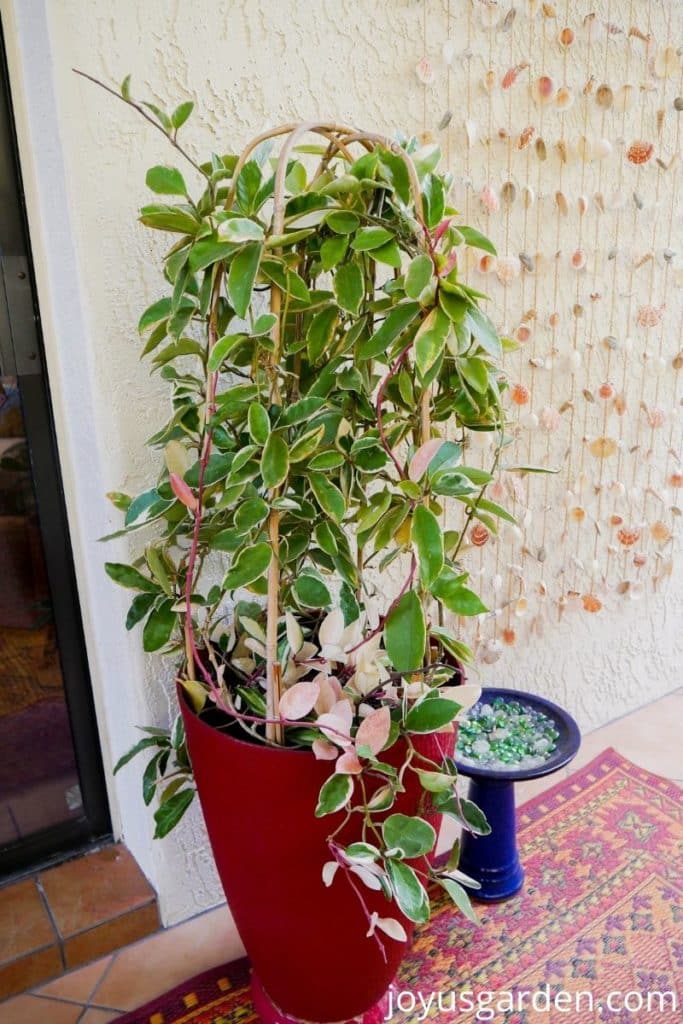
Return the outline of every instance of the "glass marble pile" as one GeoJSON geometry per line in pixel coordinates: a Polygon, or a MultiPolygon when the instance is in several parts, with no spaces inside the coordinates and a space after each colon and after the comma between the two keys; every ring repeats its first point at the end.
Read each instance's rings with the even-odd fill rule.
{"type": "Polygon", "coordinates": [[[470,764],[494,770],[526,770],[538,767],[545,763],[555,751],[559,734],[553,719],[529,705],[514,699],[496,697],[489,703],[478,703],[460,720],[457,747],[457,758],[464,765],[470,764]]]}

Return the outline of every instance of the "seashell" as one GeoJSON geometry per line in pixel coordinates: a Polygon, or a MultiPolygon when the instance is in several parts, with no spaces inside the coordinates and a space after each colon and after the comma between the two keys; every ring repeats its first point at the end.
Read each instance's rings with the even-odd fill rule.
{"type": "Polygon", "coordinates": [[[570,27],[565,27],[559,32],[558,40],[561,46],[566,48],[572,45],[575,39],[575,35],[573,31],[570,27]]]}
{"type": "Polygon", "coordinates": [[[672,368],[678,371],[683,368],[683,349],[672,359],[672,368]]]}
{"type": "Polygon", "coordinates": [[[618,526],[622,525],[623,521],[622,516],[614,514],[610,516],[610,526],[618,526]]]}
{"type": "Polygon", "coordinates": [[[674,489],[680,489],[683,485],[683,473],[677,471],[671,473],[668,479],[668,484],[674,489]]]}
{"type": "Polygon", "coordinates": [[[605,207],[603,194],[598,192],[594,194],[593,199],[596,206],[601,213],[605,213],[605,207]]]}
{"type": "Polygon", "coordinates": [[[547,159],[547,151],[545,143],[543,139],[539,137],[536,141],[535,146],[536,154],[539,160],[544,161],[547,159]]]}
{"type": "Polygon", "coordinates": [[[582,392],[584,399],[590,403],[594,403],[595,399],[593,393],[587,388],[583,388],[582,392]]]}
{"type": "Polygon", "coordinates": [[[657,53],[654,60],[653,67],[655,75],[659,78],[669,78],[673,77],[679,73],[681,65],[679,54],[675,47],[670,45],[664,48],[657,53]]]}
{"type": "Polygon", "coordinates": [[[446,129],[450,123],[453,117],[453,111],[447,110],[442,117],[437,126],[437,130],[441,131],[446,129]]]}
{"type": "Polygon", "coordinates": [[[535,263],[534,258],[523,252],[519,254],[520,262],[524,270],[530,273],[533,273],[535,269],[535,263]]]}
{"type": "Polygon", "coordinates": [[[607,84],[603,83],[598,88],[596,92],[596,101],[599,107],[605,110],[611,109],[614,101],[614,96],[611,87],[607,84]]]}
{"type": "Polygon", "coordinates": [[[525,209],[528,209],[532,207],[535,201],[535,191],[531,186],[527,185],[522,187],[521,198],[525,209]]]}
{"type": "Polygon", "coordinates": [[[513,24],[516,17],[517,12],[515,7],[511,7],[503,20],[500,25],[500,32],[507,32],[511,29],[513,24]]]}
{"type": "Polygon", "coordinates": [[[661,134],[663,128],[665,117],[665,109],[661,108],[656,111],[656,118],[657,130],[658,134],[661,134]]]}
{"type": "Polygon", "coordinates": [[[601,399],[607,400],[613,397],[615,390],[613,384],[610,382],[603,382],[600,386],[598,390],[598,394],[601,399]]]}
{"type": "Polygon", "coordinates": [[[492,186],[486,185],[482,190],[480,194],[481,201],[486,210],[490,213],[496,213],[499,209],[499,201],[497,193],[492,186]]]}
{"type": "Polygon", "coordinates": [[[530,390],[525,384],[518,383],[513,385],[510,392],[510,396],[513,403],[519,406],[527,405],[530,400],[530,390]]]}
{"type": "Polygon", "coordinates": [[[630,110],[633,104],[635,87],[630,83],[626,83],[619,88],[615,94],[614,99],[614,110],[619,113],[624,113],[630,110]]]}
{"type": "Polygon", "coordinates": [[[666,422],[667,417],[665,411],[660,408],[655,408],[648,413],[648,423],[652,429],[660,429],[666,422]]]}
{"type": "Polygon", "coordinates": [[[539,424],[539,420],[536,414],[530,412],[520,417],[519,425],[524,429],[531,430],[536,430],[539,424]]]}
{"type": "Polygon", "coordinates": [[[521,264],[519,259],[515,256],[498,257],[496,268],[496,274],[501,284],[507,285],[517,278],[521,272],[521,264]]]}
{"type": "Polygon", "coordinates": [[[619,416],[623,415],[626,411],[627,406],[626,399],[624,394],[618,394],[614,400],[614,407],[615,411],[619,416]]]}
{"type": "Polygon", "coordinates": [[[636,165],[640,165],[649,161],[653,154],[654,150],[653,144],[645,141],[635,141],[628,149],[626,154],[628,161],[636,165]]]}
{"type": "Polygon", "coordinates": [[[505,627],[501,632],[501,636],[503,643],[509,646],[513,646],[516,642],[516,634],[515,630],[509,627],[505,627]]]}
{"type": "Polygon", "coordinates": [[[520,324],[515,333],[516,340],[523,344],[529,340],[531,336],[531,330],[528,325],[524,324],[520,324]]]}
{"type": "Polygon", "coordinates": [[[484,254],[479,260],[478,270],[482,273],[487,274],[495,270],[497,262],[497,260],[495,256],[488,254],[484,254]]]}
{"type": "Polygon", "coordinates": [[[453,40],[448,39],[443,45],[442,50],[442,57],[444,62],[447,66],[451,65],[455,53],[456,45],[453,40]]]}
{"type": "Polygon", "coordinates": [[[479,128],[477,122],[470,120],[465,120],[465,129],[469,147],[471,148],[476,144],[479,128]]]}
{"type": "Polygon", "coordinates": [[[555,143],[558,153],[560,160],[563,164],[567,163],[568,159],[568,153],[567,146],[564,140],[562,139],[555,143]]]}
{"type": "Polygon", "coordinates": [[[577,203],[580,217],[584,215],[588,207],[588,200],[585,195],[581,194],[578,198],[577,203]]]}
{"type": "Polygon", "coordinates": [[[647,555],[644,553],[635,553],[633,557],[633,563],[635,567],[640,568],[644,567],[647,563],[647,555]]]}
{"type": "Polygon", "coordinates": [[[492,91],[496,84],[496,76],[495,72],[493,68],[489,68],[486,72],[484,76],[483,83],[484,89],[488,92],[492,91]]]}
{"type": "Polygon", "coordinates": [[[548,323],[551,328],[554,329],[558,326],[560,319],[558,312],[554,312],[549,315],[548,319],[548,323]]]}
{"type": "Polygon", "coordinates": [[[633,529],[621,528],[617,534],[617,538],[622,546],[627,547],[633,546],[640,539],[641,533],[640,529],[633,529]]]}
{"type": "Polygon", "coordinates": [[[503,90],[507,90],[514,84],[522,70],[528,65],[524,64],[516,65],[508,69],[501,80],[501,85],[503,90]]]}
{"type": "Polygon", "coordinates": [[[506,495],[505,487],[502,481],[498,478],[491,483],[488,489],[488,493],[492,500],[499,502],[505,499],[506,495]]]}
{"type": "Polygon", "coordinates": [[[552,78],[546,75],[544,75],[535,80],[532,86],[532,95],[535,100],[542,105],[550,103],[555,98],[555,86],[552,78]]]}
{"type": "Polygon", "coordinates": [[[582,318],[585,311],[583,305],[579,303],[575,303],[572,308],[572,312],[575,318],[582,318]]]}
{"type": "Polygon", "coordinates": [[[568,86],[563,86],[558,89],[555,102],[556,102],[557,109],[563,112],[568,110],[574,105],[574,93],[568,86]]]}
{"type": "Polygon", "coordinates": [[[612,151],[612,144],[607,138],[601,138],[594,141],[590,146],[592,155],[595,159],[603,159],[611,155],[612,151]]]}
{"type": "Polygon", "coordinates": [[[469,541],[476,547],[482,547],[487,543],[490,537],[490,531],[482,524],[477,522],[471,529],[469,533],[469,541]]]}
{"type": "Polygon", "coordinates": [[[528,599],[522,596],[515,602],[514,611],[515,616],[520,618],[524,616],[528,610],[528,599]]]}
{"type": "Polygon", "coordinates": [[[585,509],[580,506],[575,506],[569,510],[569,514],[572,519],[577,522],[583,522],[585,519],[587,514],[585,509]]]}
{"type": "Polygon", "coordinates": [[[503,651],[502,645],[498,641],[494,640],[486,639],[479,646],[477,650],[477,659],[486,664],[493,664],[499,660],[503,651]]]}
{"type": "Polygon", "coordinates": [[[683,96],[679,96],[674,99],[673,103],[674,109],[678,112],[683,111],[683,96]]]}
{"type": "Polygon", "coordinates": [[[528,126],[520,133],[517,145],[519,150],[523,150],[529,145],[535,134],[535,126],[528,126]]]}
{"type": "Polygon", "coordinates": [[[517,192],[516,187],[512,181],[506,181],[501,188],[501,197],[506,204],[510,205],[515,201],[517,192]]]}
{"type": "Polygon", "coordinates": [[[582,597],[582,603],[584,610],[590,613],[597,613],[602,609],[603,605],[599,598],[593,594],[584,594],[582,597]]]}
{"type": "Polygon", "coordinates": [[[561,417],[560,413],[556,408],[549,406],[545,406],[540,413],[540,426],[548,433],[553,433],[559,428],[561,421],[561,417]]]}
{"type": "Polygon", "coordinates": [[[638,326],[648,328],[657,326],[661,323],[663,318],[664,306],[660,307],[656,307],[650,304],[640,305],[637,313],[636,320],[638,326]]]}
{"type": "Polygon", "coordinates": [[[618,450],[618,442],[613,438],[603,436],[595,439],[590,443],[589,448],[590,453],[595,457],[601,459],[607,458],[613,456],[618,450]]]}
{"type": "Polygon", "coordinates": [[[582,92],[584,96],[589,96],[592,94],[596,79],[594,75],[590,75],[583,88],[582,92]]]}
{"type": "Polygon", "coordinates": [[[419,81],[425,86],[433,84],[435,80],[435,73],[431,63],[425,55],[418,62],[415,68],[415,73],[419,81]]]}
{"type": "Polygon", "coordinates": [[[586,264],[586,252],[582,249],[576,249],[571,256],[571,264],[574,269],[581,270],[585,268],[586,264]]]}
{"type": "Polygon", "coordinates": [[[567,200],[563,192],[557,191],[555,194],[555,200],[559,211],[562,216],[567,216],[569,211],[568,204],[567,200]]]}
{"type": "Polygon", "coordinates": [[[650,525],[650,533],[654,541],[658,544],[663,544],[669,541],[672,535],[671,531],[667,525],[661,520],[658,520],[650,525]]]}

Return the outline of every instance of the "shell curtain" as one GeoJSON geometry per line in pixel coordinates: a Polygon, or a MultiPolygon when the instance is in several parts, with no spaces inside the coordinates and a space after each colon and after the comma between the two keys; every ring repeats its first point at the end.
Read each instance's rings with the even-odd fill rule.
{"type": "MultiPolygon", "coordinates": [[[[476,225],[496,243],[498,257],[471,250],[461,272],[470,284],[491,296],[487,308],[502,333],[518,341],[519,349],[506,358],[510,384],[506,399],[514,438],[504,463],[553,468],[551,476],[500,471],[488,495],[513,510],[519,525],[504,524],[496,537],[480,524],[469,530],[467,560],[490,614],[460,625],[475,643],[478,660],[493,663],[508,646],[527,643],[565,615],[611,615],[649,591],[663,589],[673,570],[683,499],[683,220],[680,207],[683,110],[683,5],[677,0],[614,0],[610,3],[465,0],[417,3],[415,86],[424,96],[423,139],[440,143],[454,180],[451,197],[466,223],[476,225]]],[[[490,438],[481,434],[467,457],[470,464],[491,465],[490,438]]]]}

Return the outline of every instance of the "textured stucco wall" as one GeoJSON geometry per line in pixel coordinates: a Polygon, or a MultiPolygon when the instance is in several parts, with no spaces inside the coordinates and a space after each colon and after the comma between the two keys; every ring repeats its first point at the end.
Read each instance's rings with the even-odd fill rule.
{"type": "MultiPolygon", "coordinates": [[[[155,472],[143,442],[164,416],[164,390],[141,363],[135,326],[141,309],[160,294],[159,256],[164,244],[135,222],[135,210],[149,198],[143,182],[147,166],[174,160],[163,140],[130,110],[70,73],[75,65],[113,84],[131,72],[134,95],[172,105],[191,97],[197,107],[185,134],[186,143],[198,155],[235,149],[262,128],[281,121],[326,116],[391,133],[434,128],[449,103],[454,115],[449,151],[456,177],[455,198],[476,223],[483,215],[470,199],[478,163],[499,182],[507,180],[496,148],[479,148],[464,174],[465,79],[446,96],[438,81],[425,93],[415,75],[415,62],[427,51],[438,65],[447,29],[446,4],[419,0],[305,0],[236,2],[228,0],[124,0],[114,5],[102,0],[27,0],[12,21],[10,0],[2,0],[17,89],[36,81],[23,31],[29,30],[28,12],[47,27],[49,50],[44,88],[52,87],[61,153],[41,153],[41,139],[30,131],[30,108],[20,135],[26,164],[63,159],[66,209],[60,212],[69,224],[82,324],[75,332],[59,328],[60,293],[40,271],[39,284],[48,320],[47,342],[67,484],[84,602],[95,607],[86,617],[100,721],[108,763],[133,739],[135,722],[168,718],[167,669],[139,654],[137,636],[124,633],[125,595],[95,580],[103,554],[94,538],[119,524],[104,501],[93,503],[88,516],[79,517],[76,501],[86,457],[102,490],[142,490],[155,472]],[[69,366],[86,369],[83,404],[63,376],[69,366]]],[[[682,580],[679,572],[666,593],[595,617],[566,615],[557,626],[549,618],[543,637],[506,652],[496,664],[482,666],[482,679],[530,686],[570,707],[584,728],[592,728],[680,685],[682,580]]],[[[219,890],[199,813],[194,810],[172,841],[151,845],[151,827],[140,804],[136,777],[111,786],[116,823],[159,889],[165,922],[172,923],[219,901],[219,890]]],[[[482,32],[482,4],[451,0],[450,35],[459,51],[482,32]]],[[[478,74],[491,57],[500,69],[525,57],[511,52],[507,32],[496,32],[478,40],[478,74]]],[[[40,231],[41,203],[46,217],[51,197],[30,187],[29,207],[36,229],[37,262],[54,246],[54,236],[40,231]]],[[[494,290],[494,320],[511,330],[507,296],[494,290]]],[[[625,20],[631,3],[593,4],[603,17],[625,20]]],[[[579,192],[580,164],[564,169],[565,190],[579,192]]],[[[619,78],[623,53],[607,51],[605,72],[619,78]]],[[[565,58],[549,47],[543,73],[565,58]]],[[[473,77],[469,102],[480,93],[473,77]]],[[[564,284],[568,302],[574,285],[564,284]]],[[[667,5],[651,4],[663,15],[667,5]]],[[[494,222],[488,232],[503,232],[494,222]]]]}

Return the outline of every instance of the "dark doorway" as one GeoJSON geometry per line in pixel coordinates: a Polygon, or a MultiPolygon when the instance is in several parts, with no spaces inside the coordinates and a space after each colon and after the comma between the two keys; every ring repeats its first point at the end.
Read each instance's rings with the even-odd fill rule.
{"type": "Polygon", "coordinates": [[[110,824],[78,603],[46,376],[13,121],[4,47],[0,39],[0,381],[0,752],[0,878],[58,858],[109,834],[110,824]]]}

